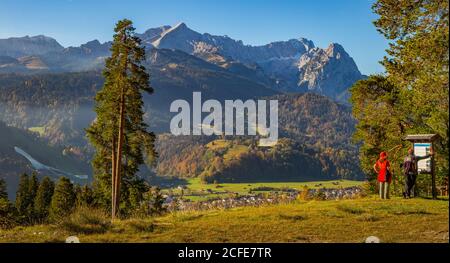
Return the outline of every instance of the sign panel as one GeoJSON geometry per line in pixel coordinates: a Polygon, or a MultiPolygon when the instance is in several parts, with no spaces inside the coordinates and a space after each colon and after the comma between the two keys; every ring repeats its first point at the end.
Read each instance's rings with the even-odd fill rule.
{"type": "MultiPolygon", "coordinates": [[[[419,157],[422,157],[430,154],[431,143],[414,143],[414,154],[419,157]]],[[[417,165],[418,167],[418,172],[421,173],[430,173],[431,171],[431,157],[418,161],[417,165]]]]}

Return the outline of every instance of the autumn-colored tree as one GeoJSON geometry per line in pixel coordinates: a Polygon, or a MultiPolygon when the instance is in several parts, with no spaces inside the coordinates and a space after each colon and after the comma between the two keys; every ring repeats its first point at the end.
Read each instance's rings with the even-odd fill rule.
{"type": "Polygon", "coordinates": [[[361,150],[361,160],[363,168],[369,173],[368,163],[376,160],[376,153],[402,143],[401,138],[408,133],[435,133],[440,135],[440,141],[435,145],[438,176],[441,182],[448,178],[449,144],[449,83],[448,79],[449,69],[449,2],[445,0],[378,0],[373,6],[374,12],[380,16],[374,23],[377,28],[390,42],[387,56],[381,62],[386,70],[385,76],[371,76],[366,80],[359,81],[351,88],[354,117],[359,121],[355,135],[355,139],[363,143],[361,150]]]}

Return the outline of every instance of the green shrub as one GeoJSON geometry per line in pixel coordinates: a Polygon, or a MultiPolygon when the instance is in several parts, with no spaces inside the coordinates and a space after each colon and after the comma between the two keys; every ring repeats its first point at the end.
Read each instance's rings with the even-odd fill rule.
{"type": "Polygon", "coordinates": [[[9,229],[17,225],[17,217],[15,207],[5,198],[0,198],[0,229],[9,229]]]}
{"type": "Polygon", "coordinates": [[[136,211],[134,212],[134,216],[139,217],[145,217],[149,216],[160,215],[167,211],[166,210],[165,206],[164,208],[164,203],[165,199],[162,195],[161,190],[157,187],[151,187],[149,191],[143,194],[143,199],[140,204],[140,205],[136,211]]]}

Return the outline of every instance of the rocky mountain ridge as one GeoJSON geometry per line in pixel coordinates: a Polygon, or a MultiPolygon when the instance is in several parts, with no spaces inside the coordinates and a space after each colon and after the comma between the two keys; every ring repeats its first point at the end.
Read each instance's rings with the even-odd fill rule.
{"type": "MultiPolygon", "coordinates": [[[[333,43],[325,49],[316,47],[312,41],[304,38],[292,39],[285,41],[279,41],[260,46],[245,45],[242,41],[233,39],[227,36],[218,36],[207,33],[199,33],[191,29],[184,23],[180,23],[174,26],[167,25],[156,28],[152,28],[137,36],[142,39],[142,43],[148,50],[157,49],[168,49],[177,50],[198,57],[205,61],[252,80],[272,89],[288,92],[312,92],[325,95],[337,101],[346,103],[348,96],[347,89],[356,81],[365,77],[360,72],[354,61],[341,45],[333,43]]],[[[110,53],[109,49],[112,42],[101,43],[97,40],[90,41],[78,47],[63,48],[55,39],[43,36],[27,37],[20,38],[0,39],[0,72],[72,72],[99,69],[103,66],[104,60],[110,53]]]]}

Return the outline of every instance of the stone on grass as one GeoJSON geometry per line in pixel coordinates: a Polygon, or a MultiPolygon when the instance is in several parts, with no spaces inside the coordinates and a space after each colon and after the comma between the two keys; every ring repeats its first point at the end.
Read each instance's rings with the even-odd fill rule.
{"type": "Polygon", "coordinates": [[[374,236],[370,236],[366,238],[365,243],[380,243],[380,239],[378,237],[374,236]]]}
{"type": "Polygon", "coordinates": [[[70,236],[66,238],[65,243],[80,243],[79,238],[75,236],[70,236]]]}

